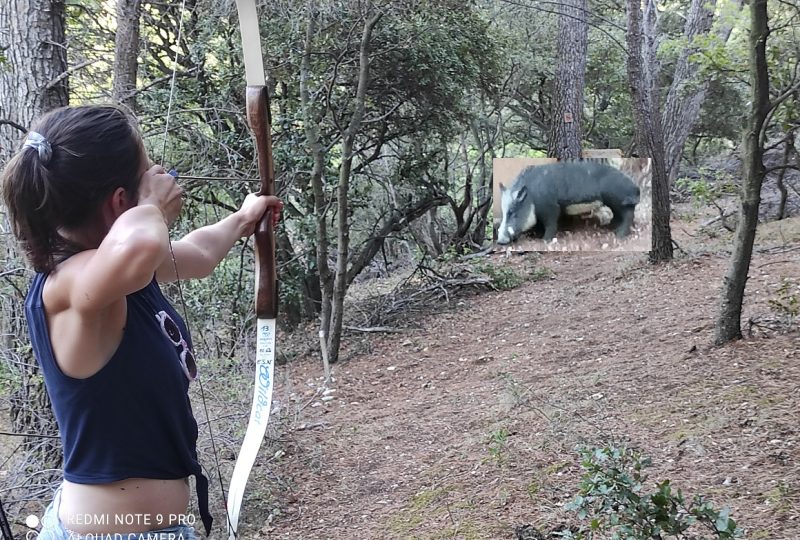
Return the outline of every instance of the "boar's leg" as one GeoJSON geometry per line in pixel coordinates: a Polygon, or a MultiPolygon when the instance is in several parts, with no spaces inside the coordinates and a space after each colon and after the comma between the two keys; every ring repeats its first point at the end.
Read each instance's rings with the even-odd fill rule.
{"type": "Polygon", "coordinates": [[[614,220],[612,220],[612,225],[616,225],[615,233],[617,238],[621,239],[627,236],[629,233],[634,220],[635,206],[625,206],[614,210],[614,220]]]}
{"type": "Polygon", "coordinates": [[[544,226],[545,230],[543,239],[547,242],[551,241],[556,236],[558,225],[558,221],[561,210],[558,204],[553,204],[549,205],[541,205],[537,210],[537,214],[544,226]]]}

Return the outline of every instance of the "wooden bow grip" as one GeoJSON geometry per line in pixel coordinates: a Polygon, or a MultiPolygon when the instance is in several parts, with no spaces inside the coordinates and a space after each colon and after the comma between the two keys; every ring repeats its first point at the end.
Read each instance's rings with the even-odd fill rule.
{"type": "MultiPolygon", "coordinates": [[[[268,210],[256,226],[254,238],[255,242],[257,271],[256,289],[256,314],[258,318],[275,319],[277,315],[277,306],[278,302],[276,272],[275,237],[272,222],[272,211],[268,210]]],[[[246,92],[246,103],[247,119],[255,138],[259,173],[261,181],[260,195],[275,195],[275,189],[271,134],[271,120],[268,91],[265,86],[248,86],[246,92]]]]}

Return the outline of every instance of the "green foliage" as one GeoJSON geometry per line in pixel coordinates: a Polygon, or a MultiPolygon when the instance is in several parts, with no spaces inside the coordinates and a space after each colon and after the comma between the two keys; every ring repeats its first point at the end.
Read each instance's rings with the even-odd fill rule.
{"type": "Polygon", "coordinates": [[[590,28],[590,40],[586,70],[586,127],[588,131],[584,136],[586,140],[585,148],[627,148],[633,136],[633,119],[629,92],[619,90],[628,86],[625,51],[617,44],[625,41],[624,33],[611,28],[605,29],[590,28]],[[617,41],[612,40],[605,32],[610,33],[617,41]]]}
{"type": "Polygon", "coordinates": [[[454,133],[455,123],[465,121],[469,112],[469,95],[471,88],[490,93],[497,88],[500,78],[497,44],[489,29],[489,24],[470,4],[455,0],[433,2],[424,2],[414,8],[414,12],[388,18],[376,30],[376,50],[385,50],[371,65],[375,75],[371,91],[376,107],[391,106],[399,99],[405,103],[404,110],[397,116],[406,120],[414,119],[416,124],[408,123],[402,129],[434,129],[440,133],[454,133]]]}
{"type": "Polygon", "coordinates": [[[729,152],[741,137],[741,128],[747,116],[747,99],[745,89],[735,82],[717,77],[712,77],[709,82],[703,107],[699,118],[692,132],[695,136],[702,136],[703,140],[700,149],[704,155],[716,155],[722,152],[729,152]]]}
{"type": "MultiPolygon", "coordinates": [[[[471,118],[476,101],[492,98],[504,76],[499,62],[505,57],[489,21],[472,1],[421,2],[381,5],[385,15],[375,27],[370,45],[370,80],[367,90],[365,117],[355,144],[356,164],[350,182],[349,204],[351,249],[356,253],[374,234],[384,218],[434,194],[454,192],[447,156],[441,154],[471,118]]],[[[318,124],[321,146],[325,147],[323,178],[330,247],[337,249],[335,198],[341,163],[341,132],[353,111],[359,60],[358,44],[365,17],[360,5],[321,2],[315,15],[317,31],[310,41],[311,56],[307,81],[311,102],[305,110],[299,95],[299,78],[311,13],[302,7],[289,9],[285,3],[267,3],[261,9],[263,51],[270,82],[273,146],[279,194],[287,203],[284,224],[286,235],[279,244],[281,304],[286,312],[308,312],[308,276],[316,273],[316,213],[308,173],[313,167],[305,130],[308,117],[318,124]]],[[[137,113],[150,158],[185,175],[256,177],[254,144],[244,116],[243,65],[237,18],[217,4],[203,0],[181,9],[180,4],[143,4],[138,75],[137,113]],[[173,67],[177,73],[174,92],[169,88],[173,67]],[[169,133],[165,133],[170,102],[169,133]]],[[[68,6],[69,55],[71,64],[88,63],[70,77],[73,102],[108,100],[116,18],[100,0],[68,6]]],[[[212,222],[236,208],[255,184],[183,182],[191,201],[185,207],[176,235],[212,222]]],[[[250,307],[241,294],[251,276],[239,266],[216,273],[214,285],[189,290],[198,299],[187,299],[192,313],[231,321],[230,308],[250,307]],[[199,307],[207,304],[213,308],[206,313],[199,307]],[[200,299],[212,293],[214,300],[200,299]]],[[[241,260],[248,261],[252,253],[249,245],[241,260]]]]}
{"type": "Polygon", "coordinates": [[[551,269],[543,266],[537,267],[530,272],[528,278],[532,281],[538,281],[546,279],[553,277],[554,273],[551,269]]]}
{"type": "Polygon", "coordinates": [[[770,137],[776,139],[791,131],[797,132],[798,126],[797,119],[800,114],[800,102],[798,90],[794,86],[797,81],[797,66],[800,61],[800,36],[796,30],[797,8],[782,4],[778,2],[770,6],[770,35],[768,40],[766,53],[770,78],[771,93],[773,97],[785,94],[788,89],[794,87],[793,97],[776,103],[776,107],[771,116],[771,131],[775,134],[770,137]]]}
{"type": "Polygon", "coordinates": [[[505,265],[498,265],[489,261],[474,264],[475,269],[489,277],[491,281],[492,287],[498,290],[510,290],[518,287],[526,281],[523,276],[518,273],[515,269],[505,265]]]}
{"type": "Polygon", "coordinates": [[[728,195],[735,194],[737,187],[730,176],[725,171],[719,170],[712,170],[708,168],[702,168],[699,170],[700,178],[696,179],[690,178],[679,178],[676,182],[676,187],[689,193],[696,208],[710,204],[714,204],[722,197],[728,195]]]}
{"type": "MultiPolygon", "coordinates": [[[[439,262],[446,265],[455,263],[462,257],[470,253],[468,246],[456,244],[451,244],[439,258],[439,262]]],[[[480,264],[476,264],[476,266],[481,266],[480,264]]]]}
{"type": "Polygon", "coordinates": [[[768,303],[771,309],[786,319],[788,325],[792,325],[800,312],[800,286],[795,280],[783,278],[781,285],[777,290],[775,297],[768,300],[768,303]]]}
{"type": "Polygon", "coordinates": [[[562,538],[587,540],[610,537],[614,540],[662,540],[667,538],[720,539],[733,539],[741,536],[742,532],[731,517],[729,508],[725,507],[718,511],[702,497],[697,495],[687,504],[681,491],[674,492],[669,479],[654,483],[654,491],[648,491],[645,470],[652,462],[637,451],[624,447],[606,446],[601,448],[584,447],[579,450],[583,474],[578,495],[564,508],[574,511],[582,523],[577,533],[567,532],[561,533],[562,538]],[[691,530],[706,530],[709,536],[688,535],[691,530]]]}
{"type": "Polygon", "coordinates": [[[506,427],[500,427],[489,434],[487,442],[488,450],[491,458],[497,465],[502,466],[505,460],[504,453],[507,447],[509,432],[506,427]]]}
{"type": "Polygon", "coordinates": [[[661,64],[661,84],[666,87],[672,84],[674,72],[679,60],[689,48],[688,61],[697,68],[697,77],[679,89],[679,93],[693,91],[698,85],[705,84],[705,97],[699,117],[693,127],[691,134],[699,139],[692,153],[707,156],[730,151],[741,135],[741,127],[747,112],[747,43],[741,37],[746,36],[749,19],[748,11],[728,0],[720,0],[716,5],[714,26],[708,34],[698,34],[690,41],[684,33],[688,6],[684,3],[670,4],[665,10],[659,24],[662,33],[658,53],[661,64]],[[725,42],[720,34],[720,26],[734,28],[730,38],[725,42]]]}

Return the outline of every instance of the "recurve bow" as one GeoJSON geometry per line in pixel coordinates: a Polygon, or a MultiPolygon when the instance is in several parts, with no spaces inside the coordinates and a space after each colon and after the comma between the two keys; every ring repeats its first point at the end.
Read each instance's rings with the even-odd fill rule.
{"type": "MultiPolygon", "coordinates": [[[[258,224],[254,235],[256,259],[256,299],[257,333],[255,381],[253,400],[247,431],[232,474],[227,501],[228,534],[230,540],[236,539],[238,522],[244,490],[266,430],[272,401],[277,305],[277,288],[275,254],[275,240],[271,212],[267,212],[258,224]]],[[[256,0],[236,0],[241,30],[247,86],[246,93],[246,117],[255,139],[262,195],[275,195],[273,160],[272,156],[270,107],[261,47],[256,0]]]]}

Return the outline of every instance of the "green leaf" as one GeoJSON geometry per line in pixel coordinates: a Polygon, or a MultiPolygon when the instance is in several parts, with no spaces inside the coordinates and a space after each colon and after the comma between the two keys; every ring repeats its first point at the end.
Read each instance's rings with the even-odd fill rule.
{"type": "Polygon", "coordinates": [[[584,497],[578,495],[571,501],[565,504],[564,507],[567,510],[574,511],[579,509],[583,505],[584,501],[584,497]]]}
{"type": "Polygon", "coordinates": [[[730,509],[727,507],[723,507],[718,516],[715,522],[715,526],[717,531],[721,531],[726,532],[729,530],[729,520],[730,509]]]}

